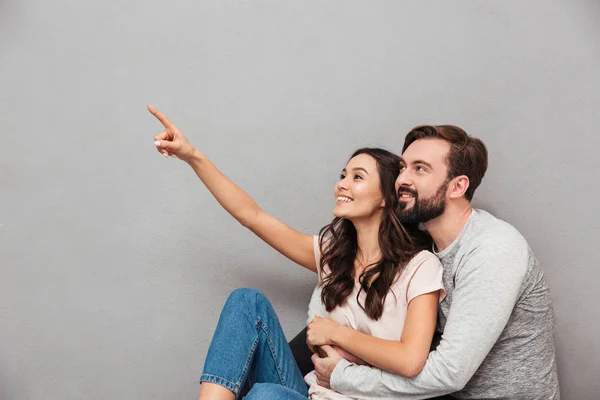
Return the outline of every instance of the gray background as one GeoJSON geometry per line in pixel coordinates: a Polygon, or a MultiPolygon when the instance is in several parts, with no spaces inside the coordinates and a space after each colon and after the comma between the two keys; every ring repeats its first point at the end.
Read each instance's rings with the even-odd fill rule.
{"type": "Polygon", "coordinates": [[[4,0],[0,11],[0,399],[195,399],[204,356],[227,293],[238,287],[256,287],[272,298],[289,338],[302,328],[314,276],[283,258],[242,228],[218,206],[185,163],[156,154],[151,138],[162,129],[143,108],[150,102],[171,117],[200,149],[255,198],[264,209],[301,231],[314,233],[331,219],[333,185],[349,154],[360,145],[379,145],[400,152],[403,135],[417,123],[454,123],[486,141],[490,151],[490,170],[476,196],[476,203],[515,225],[526,237],[544,265],[555,303],[559,369],[563,399],[597,399],[600,387],[599,253],[598,128],[600,124],[600,4],[596,1],[385,1],[173,1],[167,2],[87,0],[4,0]]]}

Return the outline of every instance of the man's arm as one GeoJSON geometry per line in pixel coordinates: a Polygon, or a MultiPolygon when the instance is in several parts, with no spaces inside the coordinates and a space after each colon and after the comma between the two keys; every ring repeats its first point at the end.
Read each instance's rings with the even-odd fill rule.
{"type": "MultiPolygon", "coordinates": [[[[336,326],[331,337],[333,344],[345,349],[375,367],[406,377],[415,377],[420,373],[426,361],[435,329],[438,303],[439,299],[439,289],[437,291],[420,295],[409,303],[408,310],[401,340],[388,340],[369,335],[345,326],[336,326]]],[[[347,357],[343,357],[350,361],[347,357]]]]}
{"type": "Polygon", "coordinates": [[[331,387],[342,394],[359,399],[363,398],[378,399],[396,398],[400,395],[406,399],[419,399],[442,395],[461,390],[475,373],[503,331],[516,303],[527,268],[528,260],[528,247],[522,238],[509,247],[504,243],[489,242],[473,249],[462,263],[456,274],[452,302],[441,342],[435,351],[431,352],[421,373],[413,379],[404,378],[378,369],[355,365],[343,360],[339,360],[331,376],[331,387]]]}

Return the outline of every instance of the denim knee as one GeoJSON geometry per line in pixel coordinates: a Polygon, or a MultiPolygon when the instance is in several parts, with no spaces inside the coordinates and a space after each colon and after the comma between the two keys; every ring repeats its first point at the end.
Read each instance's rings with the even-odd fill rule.
{"type": "Polygon", "coordinates": [[[261,303],[267,300],[266,296],[259,291],[255,289],[245,288],[238,288],[231,293],[226,301],[226,305],[234,305],[245,304],[249,307],[254,307],[257,303],[261,303]]]}

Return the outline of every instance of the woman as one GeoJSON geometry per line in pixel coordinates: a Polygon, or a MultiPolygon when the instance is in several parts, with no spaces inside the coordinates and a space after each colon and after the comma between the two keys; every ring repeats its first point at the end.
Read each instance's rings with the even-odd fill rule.
{"type": "MultiPolygon", "coordinates": [[[[216,199],[233,217],[282,254],[298,264],[318,274],[319,281],[309,307],[309,316],[314,316],[308,326],[307,343],[317,352],[322,345],[328,353],[334,345],[343,356],[352,362],[364,363],[405,376],[414,376],[420,372],[426,360],[435,327],[438,303],[443,295],[441,264],[433,254],[426,250],[430,245],[429,237],[415,226],[402,227],[396,216],[397,199],[394,183],[399,172],[399,157],[382,149],[360,149],[354,153],[343,170],[334,192],[336,199],[333,221],[321,230],[318,237],[299,233],[261,210],[251,198],[218,170],[198,149],[191,145],[179,129],[150,105],[149,110],[163,125],[165,130],[154,138],[157,150],[166,156],[176,156],[189,164],[216,199]]],[[[207,355],[201,380],[200,399],[233,399],[237,397],[243,384],[248,380],[251,386],[247,399],[277,398],[282,399],[348,399],[342,395],[319,385],[313,372],[306,376],[307,387],[293,358],[272,306],[261,293],[248,289],[240,289],[231,294],[225,305],[207,355]]]]}

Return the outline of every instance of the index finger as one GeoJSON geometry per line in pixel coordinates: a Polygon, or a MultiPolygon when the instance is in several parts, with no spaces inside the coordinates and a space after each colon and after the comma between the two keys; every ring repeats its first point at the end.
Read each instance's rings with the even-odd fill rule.
{"type": "Polygon", "coordinates": [[[165,128],[172,128],[174,125],[168,118],[152,106],[151,105],[147,105],[147,109],[160,121],[165,128]]]}
{"type": "Polygon", "coordinates": [[[327,358],[331,356],[330,355],[334,354],[338,353],[337,352],[334,348],[329,345],[324,345],[320,347],[325,353],[327,357],[327,358]]]}
{"type": "Polygon", "coordinates": [[[319,355],[316,353],[315,353],[311,356],[311,360],[313,364],[316,368],[316,366],[320,359],[319,355]]]}

